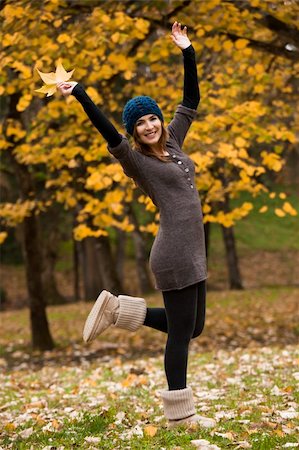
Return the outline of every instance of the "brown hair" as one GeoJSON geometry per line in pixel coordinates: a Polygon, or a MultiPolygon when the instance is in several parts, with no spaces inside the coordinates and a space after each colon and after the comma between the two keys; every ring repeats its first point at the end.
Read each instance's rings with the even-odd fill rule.
{"type": "Polygon", "coordinates": [[[162,133],[158,143],[160,146],[159,150],[154,150],[156,149],[151,148],[151,146],[140,142],[139,136],[138,136],[136,124],[135,123],[133,134],[134,141],[136,150],[141,153],[148,156],[155,157],[160,160],[164,162],[168,161],[167,156],[163,155],[163,151],[166,151],[166,144],[168,137],[168,132],[163,123],[161,121],[162,129],[162,133]]]}

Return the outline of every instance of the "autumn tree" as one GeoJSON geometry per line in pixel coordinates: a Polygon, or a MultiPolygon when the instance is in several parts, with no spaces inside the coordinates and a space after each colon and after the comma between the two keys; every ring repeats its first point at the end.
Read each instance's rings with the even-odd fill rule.
{"type": "MultiPolygon", "coordinates": [[[[20,194],[14,201],[2,203],[0,214],[4,230],[1,236],[5,239],[5,229],[23,221],[28,286],[31,300],[31,312],[37,308],[42,314],[37,320],[32,314],[33,337],[42,320],[44,337],[33,338],[34,347],[47,348],[52,346],[46,319],[42,280],[39,271],[43,264],[39,226],[41,215],[54,205],[61,205],[75,217],[74,237],[78,240],[109,238],[109,230],[116,228],[127,233],[140,231],[155,234],[158,226],[158,213],[150,202],[123,173],[118,163],[107,153],[106,144],[90,123],[81,107],[72,96],[67,100],[56,95],[47,98],[33,91],[42,85],[35,68],[50,73],[60,58],[67,70],[75,68],[74,78],[85,86],[89,95],[120,128],[122,108],[127,99],[135,95],[147,94],[157,99],[168,121],[180,99],[183,80],[181,56],[164,38],[175,18],[188,25],[197,56],[202,98],[198,119],[192,126],[185,148],[195,163],[197,171],[197,187],[202,198],[205,223],[218,223],[223,227],[230,264],[230,283],[232,287],[242,287],[242,282],[237,270],[233,225],[249,214],[254,205],[248,200],[237,207],[231,202],[245,191],[253,196],[264,195],[265,203],[261,213],[267,208],[273,194],[266,175],[271,171],[278,172],[283,168],[284,155],[295,143],[294,131],[296,116],[294,99],[298,77],[298,30],[296,24],[298,5],[294,2],[267,2],[263,0],[194,2],[190,1],[108,2],[49,0],[39,2],[21,1],[1,2],[3,26],[1,69],[2,84],[0,91],[4,113],[1,125],[2,137],[0,143],[4,164],[11,166],[18,182],[20,194]],[[132,216],[132,205],[137,202],[149,213],[150,221],[142,224],[132,216]]],[[[281,206],[274,211],[279,216],[297,213],[286,198],[282,198],[281,206]]]]}

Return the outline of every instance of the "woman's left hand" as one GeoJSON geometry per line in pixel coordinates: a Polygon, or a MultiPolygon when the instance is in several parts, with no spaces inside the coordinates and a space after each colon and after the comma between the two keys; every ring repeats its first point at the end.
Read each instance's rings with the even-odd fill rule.
{"type": "Polygon", "coordinates": [[[187,29],[186,25],[182,30],[180,23],[176,22],[175,21],[172,27],[172,32],[171,37],[174,43],[181,49],[185,49],[191,45],[191,41],[189,39],[187,35],[187,29]]]}

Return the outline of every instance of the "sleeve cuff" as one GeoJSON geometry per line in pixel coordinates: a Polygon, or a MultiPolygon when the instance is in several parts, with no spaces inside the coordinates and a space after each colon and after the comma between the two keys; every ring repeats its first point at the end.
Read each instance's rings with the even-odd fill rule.
{"type": "Polygon", "coordinates": [[[176,112],[183,114],[187,116],[192,120],[196,119],[196,118],[198,114],[197,110],[190,108],[186,106],[181,103],[177,106],[176,112]]]}
{"type": "Polygon", "coordinates": [[[71,95],[75,96],[77,99],[80,95],[80,93],[85,93],[85,91],[82,85],[78,83],[74,88],[72,91],[71,95]]]}
{"type": "Polygon", "coordinates": [[[183,56],[194,55],[195,53],[194,46],[193,48],[192,43],[190,46],[185,49],[182,50],[183,56]]]}

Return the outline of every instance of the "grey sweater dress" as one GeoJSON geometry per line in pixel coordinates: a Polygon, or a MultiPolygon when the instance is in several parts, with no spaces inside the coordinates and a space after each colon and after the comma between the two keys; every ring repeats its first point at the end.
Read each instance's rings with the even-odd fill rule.
{"type": "MultiPolygon", "coordinates": [[[[169,136],[166,146],[169,154],[167,163],[153,157],[147,156],[133,149],[126,137],[116,134],[118,145],[108,147],[109,152],[120,162],[126,175],[134,179],[143,192],[150,197],[159,210],[160,214],[160,225],[150,253],[150,266],[155,278],[156,288],[163,291],[181,289],[206,279],[207,275],[206,258],[203,219],[200,201],[194,178],[195,174],[194,162],[181,150],[187,132],[193,120],[197,114],[195,110],[179,104],[173,119],[167,127],[169,136]]],[[[73,90],[75,97],[79,100],[94,124],[104,136],[102,122],[100,129],[96,121],[106,121],[106,128],[113,127],[108,121],[96,107],[86,94],[82,86],[78,85],[73,90]]]]}
{"type": "Polygon", "coordinates": [[[181,149],[186,134],[192,122],[196,115],[196,111],[179,105],[173,118],[168,127],[169,137],[167,144],[170,162],[165,162],[153,157],[146,156],[132,149],[127,139],[124,136],[119,146],[112,148],[108,147],[109,151],[118,159],[122,166],[126,175],[134,179],[137,184],[152,200],[159,210],[160,214],[160,227],[152,247],[150,255],[150,266],[156,280],[156,288],[164,291],[178,289],[194,284],[207,278],[205,244],[201,205],[194,178],[195,172],[193,162],[181,149]]]}

